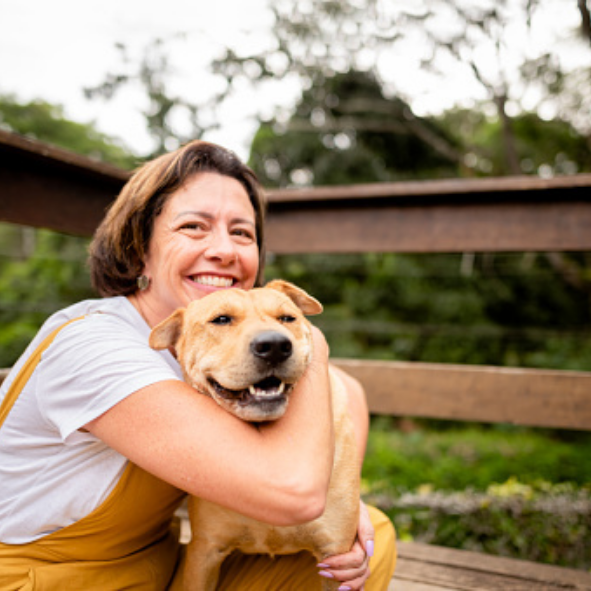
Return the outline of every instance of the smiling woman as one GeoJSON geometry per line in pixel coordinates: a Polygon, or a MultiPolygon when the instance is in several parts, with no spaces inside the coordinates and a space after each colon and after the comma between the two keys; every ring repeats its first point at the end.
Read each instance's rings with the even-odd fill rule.
{"type": "MultiPolygon", "coordinates": [[[[84,300],[49,317],[0,389],[0,591],[30,588],[32,576],[36,587],[59,590],[66,579],[73,588],[110,591],[133,587],[158,591],[180,585],[177,573],[182,550],[172,524],[174,512],[187,493],[270,525],[292,526],[313,520],[324,513],[333,460],[334,436],[331,425],[328,347],[322,333],[312,327],[313,346],[309,365],[291,393],[290,406],[280,420],[256,425],[240,420],[185,383],[173,348],[156,351],[149,346],[150,331],[174,312],[212,292],[233,287],[248,291],[262,281],[264,201],[256,176],[231,152],[213,144],[197,141],[146,164],[133,175],[99,226],[90,250],[92,280],[102,299],[84,300]]],[[[311,556],[265,563],[256,558],[232,563],[224,580],[224,589],[259,589],[261,571],[274,579],[269,589],[319,589],[321,577],[337,580],[343,589],[385,590],[395,561],[393,527],[382,514],[370,513],[361,502],[357,538],[349,552],[324,559],[319,571],[311,556]]],[[[361,459],[364,451],[368,425],[367,408],[361,387],[350,378],[344,377],[361,459]]]]}
{"type": "Polygon", "coordinates": [[[97,231],[91,247],[91,272],[94,286],[101,295],[129,295],[137,291],[137,278],[142,275],[150,241],[159,219],[171,195],[175,194],[176,207],[168,207],[167,227],[169,231],[174,227],[177,231],[197,235],[211,225],[214,208],[223,205],[224,195],[216,192],[219,187],[232,194],[240,201],[245,201],[232,219],[232,232],[237,235],[254,236],[258,253],[258,266],[255,283],[261,284],[264,267],[264,227],[265,205],[262,190],[254,174],[230,151],[211,143],[197,142],[169,154],[163,155],[139,169],[126,186],[97,231]],[[204,184],[201,200],[193,204],[188,193],[201,195],[199,188],[190,190],[195,183],[204,184]]]}

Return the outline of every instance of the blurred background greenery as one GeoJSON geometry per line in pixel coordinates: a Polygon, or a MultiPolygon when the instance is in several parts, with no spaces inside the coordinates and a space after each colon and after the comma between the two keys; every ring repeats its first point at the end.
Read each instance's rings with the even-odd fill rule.
{"type": "MultiPolygon", "coordinates": [[[[377,35],[363,30],[365,3],[313,1],[297,7],[287,1],[274,4],[276,49],[258,54],[238,54],[228,49],[210,68],[227,83],[216,101],[222,102],[240,78],[255,86],[296,72],[302,82],[302,95],[293,109],[261,117],[248,160],[266,187],[281,187],[526,174],[545,177],[591,171],[591,127],[589,115],[591,64],[565,72],[553,47],[540,56],[522,58],[518,83],[523,90],[535,85],[540,98],[536,105],[519,104],[510,84],[493,82],[476,57],[480,35],[499,47],[511,42],[503,37],[503,10],[472,9],[455,15],[462,32],[446,37],[427,36],[434,53],[467,59],[489,98],[430,117],[415,115],[411,97],[394,96],[373,67],[361,68],[353,59],[337,68],[334,61],[349,47],[393,43],[403,26],[415,26],[429,14],[399,14],[377,35]],[[556,107],[552,117],[542,116],[549,101],[556,107]],[[325,49],[311,52],[312,41],[325,49]]],[[[448,363],[483,364],[591,371],[591,253],[520,253],[284,255],[268,254],[267,278],[281,277],[298,283],[323,302],[326,311],[314,321],[325,331],[334,356],[448,363]]],[[[591,569],[591,436],[587,433],[431,421],[410,417],[373,417],[364,475],[364,496],[389,512],[403,538],[591,569]]],[[[190,137],[205,137],[214,125],[199,116],[212,107],[174,96],[167,87],[166,44],[157,39],[149,49],[164,59],[143,60],[125,75],[115,73],[94,89],[85,89],[89,100],[109,100],[128,83],[140,84],[151,104],[145,120],[156,149],[133,155],[120,140],[98,132],[93,124],[67,121],[60,106],[40,100],[24,103],[11,95],[0,96],[0,126],[128,169],[190,137]],[[182,138],[172,125],[174,109],[183,107],[192,113],[193,128],[182,138]]],[[[87,239],[0,223],[0,368],[12,365],[45,318],[54,311],[79,299],[93,296],[86,267],[87,239]]],[[[572,32],[572,44],[591,44],[584,3],[579,3],[582,27],[572,32]]],[[[539,3],[526,2],[521,15],[526,23],[539,3]]]]}

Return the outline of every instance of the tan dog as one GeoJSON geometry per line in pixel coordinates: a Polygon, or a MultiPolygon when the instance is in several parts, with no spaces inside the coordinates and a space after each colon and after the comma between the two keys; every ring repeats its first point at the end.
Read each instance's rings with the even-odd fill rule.
{"type": "MultiPolygon", "coordinates": [[[[259,422],[279,419],[285,412],[293,386],[304,372],[311,358],[311,328],[304,316],[322,312],[321,304],[302,290],[284,281],[273,281],[265,287],[248,291],[232,289],[209,295],[176,312],[152,330],[150,345],[156,349],[174,348],[184,373],[185,380],[200,392],[211,397],[228,411],[246,421],[259,422]]],[[[277,527],[260,522],[199,498],[190,498],[189,511],[193,535],[187,551],[184,573],[184,588],[199,591],[215,591],[222,562],[234,549],[247,554],[289,554],[307,550],[320,562],[328,556],[349,551],[356,536],[359,505],[359,465],[353,426],[347,411],[347,395],[339,379],[331,373],[335,438],[335,456],[325,512],[320,518],[301,526],[277,527]]],[[[324,589],[336,589],[340,583],[323,579],[324,589]]]]}

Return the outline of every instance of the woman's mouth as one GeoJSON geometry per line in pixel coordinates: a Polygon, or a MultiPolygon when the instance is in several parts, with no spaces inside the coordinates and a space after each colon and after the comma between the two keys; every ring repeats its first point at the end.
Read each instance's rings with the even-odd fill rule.
{"type": "Polygon", "coordinates": [[[196,275],[191,277],[192,281],[199,284],[210,287],[225,288],[230,288],[234,283],[234,279],[230,277],[224,277],[213,275],[196,275]]]}

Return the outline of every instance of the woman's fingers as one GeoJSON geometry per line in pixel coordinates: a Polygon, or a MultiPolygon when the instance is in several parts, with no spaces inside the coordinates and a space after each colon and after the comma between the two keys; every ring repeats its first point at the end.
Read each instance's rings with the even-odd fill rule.
{"type": "Polygon", "coordinates": [[[324,560],[318,565],[319,571],[319,575],[328,578],[333,579],[341,583],[341,588],[345,591],[347,587],[352,591],[357,591],[363,588],[363,586],[370,574],[369,565],[369,558],[358,540],[354,544],[352,548],[348,553],[332,556],[324,560]]]}

